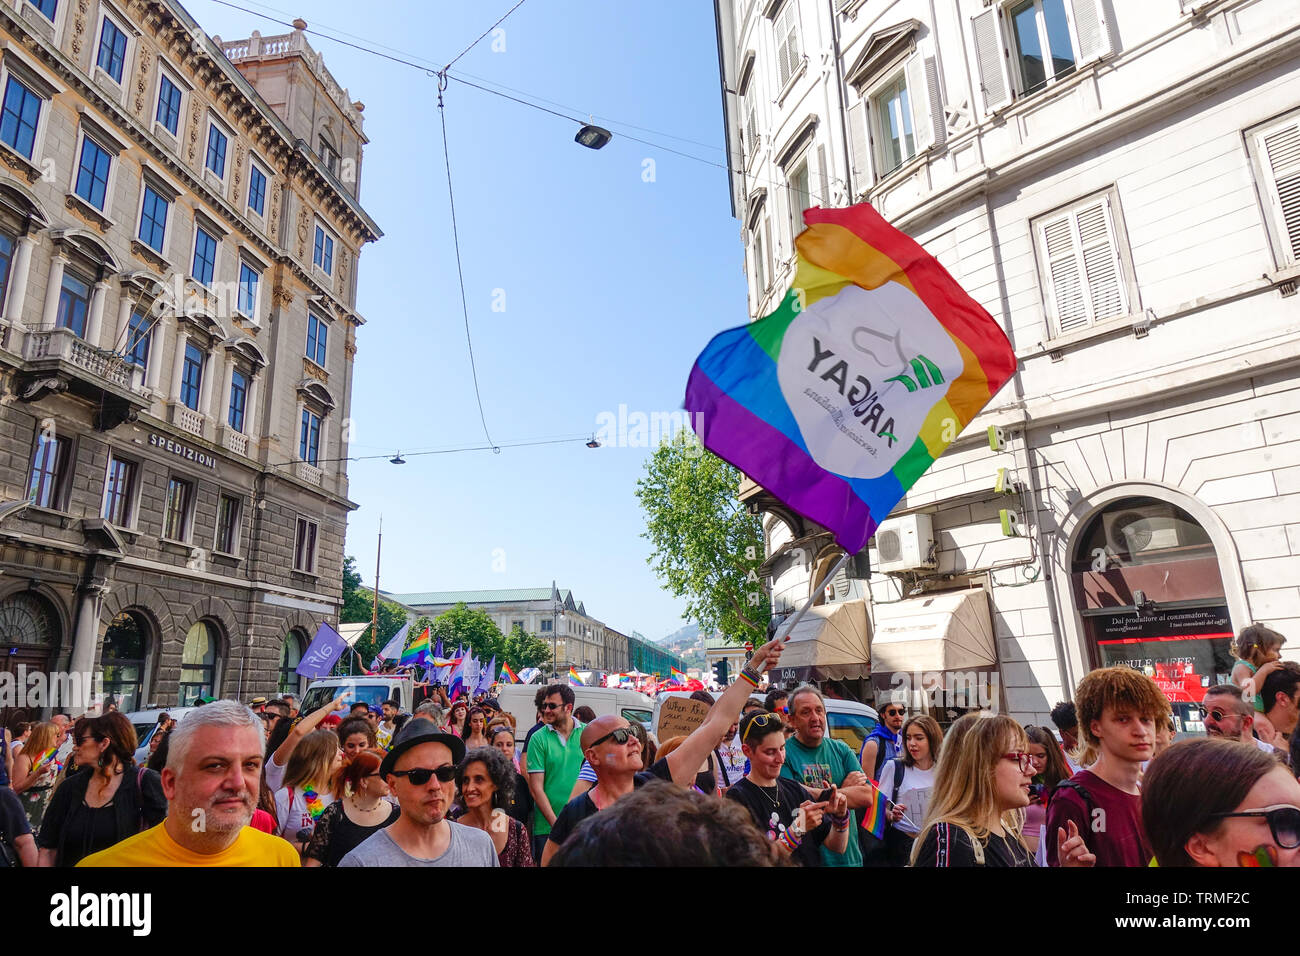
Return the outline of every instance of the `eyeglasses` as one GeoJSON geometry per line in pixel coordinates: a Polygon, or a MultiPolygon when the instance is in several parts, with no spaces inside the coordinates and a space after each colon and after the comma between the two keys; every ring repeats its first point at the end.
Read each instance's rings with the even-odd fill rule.
{"type": "Polygon", "coordinates": [[[1027,752],[1012,752],[1001,755],[1003,759],[1011,760],[1017,762],[1021,771],[1027,774],[1033,772],[1034,768],[1032,755],[1027,752]]]}
{"type": "Polygon", "coordinates": [[[449,783],[455,778],[456,768],[452,763],[434,769],[424,768],[418,768],[402,771],[392,771],[393,776],[406,777],[414,786],[425,786],[432,777],[436,776],[440,783],[449,783]]]}
{"type": "Polygon", "coordinates": [[[616,745],[625,745],[629,739],[635,736],[634,731],[629,727],[619,728],[601,737],[592,743],[588,749],[593,749],[611,739],[616,745]]]}
{"type": "Polygon", "coordinates": [[[742,743],[744,743],[755,728],[763,729],[774,722],[778,728],[784,728],[784,723],[779,714],[769,713],[763,713],[755,717],[748,723],[742,736],[742,743]]]}
{"type": "Polygon", "coordinates": [[[545,702],[541,705],[540,709],[544,711],[555,710],[561,709],[564,705],[563,703],[558,704],[549,702],[545,702]]]}
{"type": "Polygon", "coordinates": [[[78,746],[82,746],[92,742],[98,742],[103,739],[103,738],[92,735],[87,735],[77,739],[76,744],[78,746]]]}
{"type": "Polygon", "coordinates": [[[888,709],[884,711],[884,716],[889,717],[901,717],[906,715],[906,709],[888,709]]]}
{"type": "Polygon", "coordinates": [[[1230,716],[1236,717],[1243,716],[1238,714],[1228,712],[1218,708],[1208,709],[1203,705],[1197,705],[1202,720],[1210,716],[1217,723],[1230,716]]]}
{"type": "Polygon", "coordinates": [[[1259,809],[1212,814],[1212,819],[1219,819],[1235,817],[1265,817],[1274,841],[1281,849],[1294,849],[1300,846],[1300,808],[1290,805],[1276,805],[1259,809]]]}

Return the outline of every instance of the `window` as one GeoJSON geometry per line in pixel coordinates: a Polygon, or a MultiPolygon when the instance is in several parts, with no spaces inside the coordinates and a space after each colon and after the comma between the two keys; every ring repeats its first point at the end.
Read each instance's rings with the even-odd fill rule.
{"type": "Polygon", "coordinates": [[[1261,187],[1259,193],[1266,206],[1266,219],[1279,262],[1289,264],[1300,262],[1300,118],[1294,115],[1280,125],[1275,123],[1248,136],[1261,187]]]}
{"type": "Polygon", "coordinates": [[[767,279],[764,240],[761,231],[757,228],[753,231],[752,248],[755,288],[760,297],[767,288],[767,279]]]}
{"type": "Polygon", "coordinates": [[[309,313],[309,323],[306,347],[306,356],[319,366],[324,367],[326,362],[328,326],[314,314],[309,313]]]}
{"type": "Polygon", "coordinates": [[[101,659],[103,674],[103,691],[106,698],[114,698],[121,713],[128,713],[144,707],[143,688],[146,665],[149,628],[139,615],[125,611],[113,619],[106,631],[101,659]]]}
{"type": "Polygon", "coordinates": [[[214,695],[216,686],[215,677],[218,639],[213,625],[205,621],[198,621],[187,632],[183,649],[179,686],[178,705],[187,706],[195,704],[201,697],[214,695]]]}
{"type": "Polygon", "coordinates": [[[299,517],[297,523],[295,541],[294,570],[306,573],[314,573],[315,567],[315,553],[318,530],[317,524],[305,518],[299,517]]]}
{"type": "Polygon", "coordinates": [[[319,460],[319,452],[321,421],[320,417],[308,409],[303,408],[300,429],[300,460],[307,462],[315,466],[319,460]]]}
{"type": "Polygon", "coordinates": [[[196,225],[195,243],[192,270],[192,276],[206,287],[210,287],[214,279],[216,258],[218,243],[217,239],[201,227],[196,225]]]}
{"type": "Polygon", "coordinates": [[[303,639],[291,632],[286,638],[282,650],[280,661],[279,679],[276,692],[282,695],[290,693],[301,696],[303,679],[296,670],[300,663],[303,649],[303,639]]]}
{"type": "Polygon", "coordinates": [[[313,256],[313,264],[319,267],[328,275],[332,275],[332,271],[334,252],[334,239],[318,224],[315,231],[315,238],[313,256]]]}
{"type": "Polygon", "coordinates": [[[103,511],[103,517],[114,524],[123,527],[129,527],[133,515],[132,497],[134,493],[137,468],[137,463],[120,458],[115,454],[110,456],[106,481],[103,511]]]}
{"type": "Polygon", "coordinates": [[[1126,315],[1129,311],[1125,276],[1132,274],[1122,261],[1111,195],[1105,194],[1084,201],[1064,211],[1045,216],[1034,224],[1034,232],[1041,256],[1040,261],[1053,335],[1064,334],[1087,327],[1103,319],[1126,315]]]}
{"type": "Polygon", "coordinates": [[[160,79],[159,95],[155,119],[174,136],[178,135],[182,96],[180,88],[163,72],[160,79]]]}
{"type": "Polygon", "coordinates": [[[0,108],[0,140],[28,159],[32,159],[42,100],[40,96],[10,74],[6,84],[3,104],[0,108]]]}
{"type": "Polygon", "coordinates": [[[14,240],[7,234],[0,231],[0,310],[2,310],[6,302],[8,283],[13,251],[14,240]]]}
{"type": "Polygon", "coordinates": [[[246,262],[241,261],[239,279],[237,308],[242,313],[255,320],[260,279],[260,273],[246,262]]]}
{"type": "Polygon", "coordinates": [[[194,488],[190,482],[171,476],[168,483],[164,520],[163,537],[176,541],[184,541],[188,539],[190,521],[189,517],[194,488]]]}
{"type": "Polygon", "coordinates": [[[322,136],[320,139],[320,157],[323,164],[330,173],[337,177],[339,173],[339,154],[327,140],[322,136]]]}
{"type": "Polygon", "coordinates": [[[221,494],[219,500],[215,549],[225,554],[233,555],[238,553],[241,509],[241,500],[234,496],[221,494]]]}
{"type": "Polygon", "coordinates": [[[512,631],[517,628],[522,631],[524,627],[524,620],[512,620],[511,625],[511,629],[512,631]]]}
{"type": "Polygon", "coordinates": [[[91,292],[91,285],[69,272],[64,272],[56,316],[56,327],[69,329],[79,337],[84,337],[91,292]]]}
{"type": "Polygon", "coordinates": [[[789,200],[791,217],[792,237],[797,235],[804,230],[803,212],[812,206],[809,169],[806,161],[799,164],[789,176],[789,200]]]}
{"type": "Polygon", "coordinates": [[[238,368],[232,370],[231,379],[230,402],[227,419],[229,426],[237,432],[243,433],[248,389],[248,376],[238,368]]]}
{"type": "Polygon", "coordinates": [[[250,164],[250,174],[248,199],[247,206],[259,216],[265,216],[265,204],[267,184],[267,176],[255,162],[250,164]]]}
{"type": "Polygon", "coordinates": [[[228,136],[214,123],[210,122],[205,160],[205,167],[221,180],[225,180],[226,164],[226,155],[228,143],[228,136]]]}
{"type": "Polygon", "coordinates": [[[1109,55],[1112,49],[1107,12],[1107,0],[1018,0],[1006,6],[993,6],[972,18],[972,37],[986,111],[992,112],[1006,106],[1015,95],[1029,95],[1042,90],[1074,72],[1080,66],[1109,55]]]}
{"type": "Polygon", "coordinates": [[[135,310],[129,321],[128,335],[124,357],[129,362],[138,366],[142,369],[146,368],[148,364],[151,341],[152,323],[147,313],[135,310]]]}
{"type": "Polygon", "coordinates": [[[144,192],[139,233],[140,240],[160,254],[164,252],[167,220],[170,207],[169,201],[163,198],[153,187],[146,183],[144,187],[144,192]]]}
{"type": "Polygon", "coordinates": [[[38,435],[28,487],[28,501],[39,507],[57,509],[61,507],[63,495],[63,486],[70,455],[70,444],[67,439],[57,437],[48,431],[42,430],[38,435]]]}
{"type": "Polygon", "coordinates": [[[194,411],[198,411],[201,393],[204,359],[204,354],[193,342],[187,342],[182,367],[181,394],[181,400],[184,405],[194,411]]]}
{"type": "Polygon", "coordinates": [[[1029,94],[1044,88],[1051,81],[1072,73],[1076,69],[1063,0],[1025,0],[1013,6],[1008,11],[1015,49],[1015,62],[1019,71],[1021,93],[1029,94]]]}
{"type": "Polygon", "coordinates": [[[39,11],[49,20],[53,23],[57,10],[57,0],[29,0],[30,5],[39,11]]]}
{"type": "Polygon", "coordinates": [[[799,42],[797,13],[799,4],[796,0],[788,0],[774,22],[774,31],[779,87],[784,88],[794,75],[802,59],[799,42]]]}
{"type": "Polygon", "coordinates": [[[552,632],[553,621],[544,619],[540,621],[540,632],[547,633],[552,632]]]}
{"type": "Polygon", "coordinates": [[[89,136],[83,136],[75,188],[76,194],[102,212],[105,208],[105,203],[111,159],[110,154],[89,136]]]}
{"type": "Polygon", "coordinates": [[[116,82],[121,84],[126,53],[127,39],[125,34],[109,17],[103,17],[96,64],[116,82]]]}
{"type": "Polygon", "coordinates": [[[887,172],[896,168],[916,154],[913,120],[905,76],[901,72],[871,99],[872,112],[876,119],[876,130],[879,146],[878,161],[882,172],[887,172]]]}

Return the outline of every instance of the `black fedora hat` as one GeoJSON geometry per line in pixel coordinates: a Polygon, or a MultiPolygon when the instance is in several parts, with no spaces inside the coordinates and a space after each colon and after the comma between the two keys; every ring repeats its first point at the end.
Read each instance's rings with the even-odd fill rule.
{"type": "Polygon", "coordinates": [[[439,730],[436,724],[426,719],[412,719],[405,724],[395,737],[387,754],[381,764],[380,773],[385,776],[393,772],[397,761],[402,754],[413,747],[430,742],[441,743],[450,749],[453,763],[458,764],[463,760],[466,752],[465,744],[459,737],[439,730]]]}

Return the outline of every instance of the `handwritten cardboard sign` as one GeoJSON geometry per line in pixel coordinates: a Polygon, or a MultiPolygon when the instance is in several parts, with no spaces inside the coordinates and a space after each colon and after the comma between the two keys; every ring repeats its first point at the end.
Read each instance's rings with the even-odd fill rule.
{"type": "Polygon", "coordinates": [[[661,702],[656,730],[656,736],[660,743],[680,735],[688,735],[703,723],[709,712],[710,706],[704,702],[684,697],[668,697],[661,702]]]}

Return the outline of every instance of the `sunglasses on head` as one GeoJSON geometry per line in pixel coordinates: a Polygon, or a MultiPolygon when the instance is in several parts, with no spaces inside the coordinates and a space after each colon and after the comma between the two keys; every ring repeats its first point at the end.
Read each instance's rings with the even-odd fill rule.
{"type": "Polygon", "coordinates": [[[405,777],[415,786],[422,786],[427,784],[432,777],[436,776],[440,783],[448,783],[455,779],[456,767],[452,763],[434,769],[424,768],[416,768],[403,771],[390,771],[394,776],[405,777]]]}
{"type": "Polygon", "coordinates": [[[784,728],[784,723],[779,714],[769,713],[763,713],[753,718],[747,725],[741,738],[743,743],[747,740],[755,728],[763,729],[774,723],[779,728],[784,728]]]}
{"type": "Polygon", "coordinates": [[[611,740],[617,745],[625,745],[629,739],[635,736],[634,731],[629,727],[623,727],[615,730],[601,737],[592,743],[587,749],[593,749],[607,741],[611,740]]]}
{"type": "Polygon", "coordinates": [[[1212,819],[1220,819],[1234,817],[1265,817],[1274,841],[1280,849],[1294,849],[1300,846],[1300,808],[1289,805],[1277,805],[1253,810],[1212,814],[1212,819]]]}

